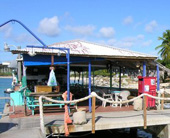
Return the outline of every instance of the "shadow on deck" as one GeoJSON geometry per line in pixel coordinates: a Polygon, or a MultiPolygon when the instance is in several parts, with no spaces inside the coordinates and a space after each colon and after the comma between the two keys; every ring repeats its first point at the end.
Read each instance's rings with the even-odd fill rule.
{"type": "MultiPolygon", "coordinates": [[[[120,108],[119,106],[117,107],[113,107],[108,104],[106,105],[108,106],[104,107],[100,104],[97,104],[96,107],[96,113],[101,112],[110,112],[127,111],[131,111],[133,110],[133,106],[131,105],[128,107],[124,106],[120,108]]],[[[19,106],[15,107],[15,114],[12,114],[8,117],[12,118],[29,117],[39,116],[39,109],[38,106],[35,110],[35,115],[33,115],[31,114],[31,110],[27,109],[27,116],[25,115],[25,111],[24,106],[19,106]]],[[[45,116],[54,115],[60,115],[64,114],[64,106],[63,108],[55,107],[44,107],[44,114],[45,116]]],[[[88,101],[86,101],[76,104],[78,105],[78,109],[81,108],[82,108],[87,112],[89,112],[88,101]]],[[[75,107],[70,107],[71,111],[71,113],[75,112],[76,111],[75,107]]],[[[9,109],[12,110],[12,107],[9,109]]]]}

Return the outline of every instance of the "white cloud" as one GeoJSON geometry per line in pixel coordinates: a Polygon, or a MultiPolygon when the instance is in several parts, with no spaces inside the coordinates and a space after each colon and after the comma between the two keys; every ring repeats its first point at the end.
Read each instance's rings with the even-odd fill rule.
{"type": "Polygon", "coordinates": [[[14,41],[18,43],[21,43],[30,44],[28,45],[33,44],[34,45],[38,43],[38,42],[34,37],[29,34],[22,34],[18,35],[14,37],[14,41]]]}
{"type": "Polygon", "coordinates": [[[85,36],[90,35],[92,35],[95,29],[95,26],[93,25],[79,26],[71,26],[69,25],[65,27],[66,30],[76,34],[79,35],[85,36]]]}
{"type": "Polygon", "coordinates": [[[133,17],[131,16],[126,16],[128,17],[124,18],[123,23],[124,25],[128,25],[133,23],[133,17]]]}
{"type": "Polygon", "coordinates": [[[114,28],[112,27],[102,27],[99,31],[102,37],[110,38],[114,36],[115,32],[114,28]]]}
{"type": "Polygon", "coordinates": [[[1,29],[0,27],[0,32],[2,32],[4,36],[5,39],[7,40],[11,40],[18,43],[21,43],[24,44],[22,43],[27,44],[37,44],[38,41],[32,36],[29,34],[23,34],[23,33],[18,35],[14,33],[13,34],[13,29],[11,25],[7,25],[3,26],[1,29]]]}
{"type": "Polygon", "coordinates": [[[117,47],[126,48],[130,48],[134,46],[138,46],[142,44],[146,46],[149,45],[149,42],[152,43],[149,41],[147,42],[146,40],[146,43],[143,42],[145,37],[144,35],[140,34],[136,36],[133,36],[125,37],[119,40],[114,39],[110,39],[104,43],[107,43],[105,44],[111,45],[117,47]]]}
{"type": "Polygon", "coordinates": [[[60,31],[59,24],[59,20],[57,16],[55,16],[51,18],[45,18],[40,21],[38,29],[39,32],[46,35],[51,37],[55,37],[55,36],[59,35],[60,31]]]}
{"type": "Polygon", "coordinates": [[[138,36],[137,34],[137,39],[144,39],[146,37],[144,35],[140,34],[138,36]]]}
{"type": "Polygon", "coordinates": [[[4,33],[4,37],[6,38],[10,38],[12,35],[12,26],[8,24],[4,26],[3,25],[0,29],[0,32],[4,33]]]}
{"type": "Polygon", "coordinates": [[[107,42],[108,45],[114,45],[115,44],[117,40],[115,39],[109,39],[107,42]]]}
{"type": "Polygon", "coordinates": [[[117,41],[114,46],[122,48],[129,48],[133,46],[135,44],[133,42],[123,41],[117,41]]]}
{"type": "Polygon", "coordinates": [[[150,22],[145,26],[145,31],[149,33],[151,33],[155,30],[158,25],[156,21],[154,20],[150,22]]]}
{"type": "Polygon", "coordinates": [[[152,40],[149,40],[144,42],[143,41],[142,46],[150,46],[152,44],[152,40]]]}
{"type": "Polygon", "coordinates": [[[130,39],[128,41],[128,38],[124,38],[120,40],[112,39],[108,39],[110,40],[106,41],[106,44],[117,47],[122,48],[129,48],[133,46],[134,46],[135,42],[134,40],[130,39]]]}

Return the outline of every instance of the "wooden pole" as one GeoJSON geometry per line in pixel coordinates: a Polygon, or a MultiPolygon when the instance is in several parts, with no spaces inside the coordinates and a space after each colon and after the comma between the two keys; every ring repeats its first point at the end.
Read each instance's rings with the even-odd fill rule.
{"type": "Polygon", "coordinates": [[[112,89],[112,64],[110,64],[110,92],[112,89]]]}
{"type": "Polygon", "coordinates": [[[147,109],[146,104],[147,96],[144,95],[144,105],[143,109],[144,119],[144,129],[147,129],[147,112],[146,107],[147,109]]]}
{"type": "MultiPolygon", "coordinates": [[[[89,62],[88,69],[88,74],[89,81],[88,84],[89,82],[88,86],[88,91],[90,96],[91,92],[91,62],[89,62]]],[[[91,112],[92,108],[91,110],[92,103],[91,102],[91,98],[89,98],[89,112],[91,112]]]]}
{"type": "MultiPolygon", "coordinates": [[[[24,106],[25,110],[24,115],[27,116],[27,110],[26,97],[24,93],[24,106]]],[[[25,91],[24,90],[24,92],[25,92],[25,91]]]]}
{"type": "MultiPolygon", "coordinates": [[[[161,100],[161,110],[165,109],[164,108],[164,100],[161,100]]],[[[162,98],[164,98],[164,91],[162,94],[162,98]]]]}
{"type": "Polygon", "coordinates": [[[119,90],[121,90],[121,67],[119,67],[119,90]]]}
{"type": "Polygon", "coordinates": [[[51,66],[54,66],[54,55],[51,55],[51,66]]]}
{"type": "Polygon", "coordinates": [[[96,133],[95,132],[95,109],[96,97],[93,96],[92,99],[92,134],[96,133]]]}

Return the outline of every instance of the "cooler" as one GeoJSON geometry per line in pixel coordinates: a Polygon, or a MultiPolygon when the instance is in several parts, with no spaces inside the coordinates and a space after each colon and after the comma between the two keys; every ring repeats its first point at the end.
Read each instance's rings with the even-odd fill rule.
{"type": "MultiPolygon", "coordinates": [[[[156,96],[156,77],[146,77],[138,76],[138,95],[143,94],[141,93],[146,93],[152,95],[152,96],[156,96]]],[[[146,100],[147,108],[153,107],[156,107],[155,103],[155,99],[148,97],[147,98],[147,102],[146,100]]]]}

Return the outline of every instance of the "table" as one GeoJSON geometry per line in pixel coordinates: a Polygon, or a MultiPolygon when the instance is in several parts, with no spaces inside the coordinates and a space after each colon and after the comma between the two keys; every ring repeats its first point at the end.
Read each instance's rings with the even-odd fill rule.
{"type": "MultiPolygon", "coordinates": [[[[112,96],[114,96],[116,103],[118,100],[118,96],[119,96],[121,91],[111,91],[112,96]]],[[[119,106],[117,105],[119,104],[114,104],[115,107],[119,106]]]]}
{"type": "Polygon", "coordinates": [[[33,97],[39,97],[43,95],[43,96],[54,97],[61,97],[63,95],[61,93],[49,92],[42,92],[34,93],[36,92],[31,92],[31,94],[30,92],[28,96],[33,97]]]}

